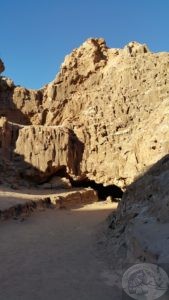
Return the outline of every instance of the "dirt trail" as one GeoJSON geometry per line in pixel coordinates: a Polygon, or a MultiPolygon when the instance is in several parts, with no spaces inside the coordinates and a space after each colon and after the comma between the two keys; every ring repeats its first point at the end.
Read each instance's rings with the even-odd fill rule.
{"type": "Polygon", "coordinates": [[[93,203],[81,208],[69,210],[46,210],[42,212],[36,212],[29,218],[22,222],[18,220],[9,220],[0,223],[0,300],[67,300],[74,300],[78,299],[85,300],[102,300],[119,299],[121,298],[119,290],[106,281],[104,274],[109,272],[109,268],[105,260],[97,255],[96,250],[98,241],[96,237],[100,228],[104,227],[106,217],[110,214],[115,205],[110,203],[93,203]]]}

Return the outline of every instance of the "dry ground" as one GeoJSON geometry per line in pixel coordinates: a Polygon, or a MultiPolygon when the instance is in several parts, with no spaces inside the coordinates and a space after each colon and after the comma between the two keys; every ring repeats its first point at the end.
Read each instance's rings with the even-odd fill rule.
{"type": "Polygon", "coordinates": [[[98,233],[107,226],[105,220],[117,204],[102,202],[85,205],[84,207],[78,208],[61,210],[51,209],[40,212],[35,212],[21,223],[21,219],[1,221],[0,228],[0,300],[68,300],[74,300],[78,299],[85,300],[100,300],[121,299],[121,291],[116,287],[106,278],[106,274],[112,274],[106,261],[106,257],[100,256],[97,252],[97,246],[101,243],[102,237],[98,240],[98,233]]]}

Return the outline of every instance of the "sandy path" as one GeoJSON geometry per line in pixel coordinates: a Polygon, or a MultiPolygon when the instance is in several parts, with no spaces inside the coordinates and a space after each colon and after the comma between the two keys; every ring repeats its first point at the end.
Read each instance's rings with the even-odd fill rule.
{"type": "Polygon", "coordinates": [[[35,213],[29,218],[23,222],[13,220],[9,221],[5,221],[0,224],[0,300],[52,300],[56,299],[61,300],[74,300],[78,299],[85,300],[101,300],[120,299],[120,292],[107,283],[103,275],[109,269],[105,261],[96,255],[97,243],[96,235],[101,226],[104,226],[104,221],[113,208],[112,204],[95,203],[76,210],[48,210],[41,212],[35,213]]]}

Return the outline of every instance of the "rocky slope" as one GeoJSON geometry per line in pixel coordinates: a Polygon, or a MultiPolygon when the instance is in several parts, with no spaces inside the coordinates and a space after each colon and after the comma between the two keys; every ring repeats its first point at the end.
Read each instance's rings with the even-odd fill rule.
{"type": "Polygon", "coordinates": [[[169,155],[167,155],[159,161],[144,174],[141,175],[137,180],[127,187],[127,189],[117,210],[117,212],[112,215],[110,219],[110,231],[108,232],[109,238],[109,247],[110,256],[120,263],[130,262],[131,263],[140,261],[153,263],[168,264],[169,260],[169,188],[168,184],[169,178],[169,155]]]}

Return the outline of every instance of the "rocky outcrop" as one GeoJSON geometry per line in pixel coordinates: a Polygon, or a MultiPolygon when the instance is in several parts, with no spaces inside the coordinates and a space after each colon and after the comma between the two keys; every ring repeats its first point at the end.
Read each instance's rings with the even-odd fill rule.
{"type": "Polygon", "coordinates": [[[41,106],[42,96],[42,92],[40,91],[27,90],[27,89],[20,87],[16,87],[13,82],[13,81],[8,78],[4,77],[0,77],[0,104],[1,102],[0,111],[0,116],[4,116],[11,122],[12,122],[24,125],[28,125],[32,123],[37,124],[43,123],[42,117],[43,115],[41,106]]]}
{"type": "MultiPolygon", "coordinates": [[[[146,45],[142,45],[136,42],[131,42],[122,49],[109,49],[103,39],[89,39],[81,46],[66,57],[56,78],[49,84],[39,91],[29,91],[23,88],[14,86],[10,83],[8,88],[7,79],[3,79],[6,87],[0,89],[1,105],[0,110],[10,121],[25,124],[40,125],[39,130],[36,126],[37,133],[41,129],[41,125],[50,126],[64,126],[73,132],[84,147],[78,148],[78,155],[82,158],[78,167],[78,172],[73,171],[74,175],[82,178],[86,177],[99,183],[114,184],[124,187],[132,182],[136,176],[143,172],[167,153],[169,145],[167,136],[168,126],[169,84],[169,77],[168,73],[169,53],[151,53],[146,45]]],[[[31,127],[22,131],[22,136],[19,152],[30,163],[36,160],[27,157],[37,157],[35,147],[23,147],[23,140],[26,144],[26,136],[31,127]]],[[[41,170],[40,164],[44,164],[46,160],[45,150],[39,157],[40,163],[33,163],[41,170]]],[[[49,158],[49,164],[55,164],[55,155],[49,158]]],[[[76,170],[76,159],[72,164],[71,170],[76,170]]],[[[51,137],[50,144],[55,143],[51,137]]],[[[42,143],[47,143],[44,137],[42,143]]],[[[43,171],[47,170],[46,166],[43,171]]]]}
{"type": "Polygon", "coordinates": [[[8,122],[6,117],[1,117],[0,120],[0,152],[2,157],[10,161],[12,161],[14,156],[14,152],[16,145],[16,141],[18,137],[19,133],[19,130],[25,127],[14,123],[8,122]]]}
{"type": "Polygon", "coordinates": [[[76,49],[66,58],[56,79],[47,86],[44,92],[43,106],[46,111],[46,124],[51,125],[63,124],[72,128],[78,137],[85,145],[81,167],[81,173],[99,182],[114,183],[121,186],[131,183],[135,177],[168,152],[166,137],[168,125],[167,117],[169,101],[169,76],[167,70],[169,62],[169,53],[161,53],[155,54],[150,52],[146,46],[135,42],[130,43],[123,49],[109,49],[106,45],[104,39],[88,39],[80,48],[76,49]]]}
{"type": "MultiPolygon", "coordinates": [[[[169,140],[168,136],[169,126],[169,53],[152,53],[146,45],[142,45],[136,42],[131,42],[122,49],[109,49],[103,39],[89,39],[81,46],[66,57],[56,78],[42,89],[38,91],[28,90],[24,88],[15,86],[11,80],[5,77],[0,77],[0,167],[0,183],[4,176],[6,181],[10,180],[8,174],[12,178],[31,178],[41,183],[60,172],[75,180],[89,179],[95,182],[107,185],[116,185],[126,190],[116,213],[112,216],[110,225],[111,247],[110,255],[114,256],[117,265],[117,252],[122,261],[136,261],[167,262],[169,258],[168,220],[169,194],[168,186],[169,172],[169,140]]],[[[0,60],[0,73],[4,70],[3,64],[0,60]]]]}
{"type": "Polygon", "coordinates": [[[35,126],[26,126],[19,131],[19,135],[16,144],[15,152],[21,157],[23,157],[24,162],[28,164],[28,166],[23,172],[26,176],[35,177],[35,174],[39,179],[47,178],[62,169],[66,169],[67,173],[71,175],[78,175],[80,167],[81,159],[81,153],[83,153],[83,145],[78,139],[72,130],[62,126],[35,126]]]}
{"type": "MultiPolygon", "coordinates": [[[[41,106],[43,95],[42,90],[37,91],[33,90],[29,90],[25,88],[19,86],[15,86],[14,82],[10,79],[6,77],[2,76],[0,79],[0,117],[7,117],[8,121],[23,125],[34,124],[43,124],[43,110],[41,106]]],[[[3,63],[0,59],[0,74],[5,68],[3,63]]]]}

